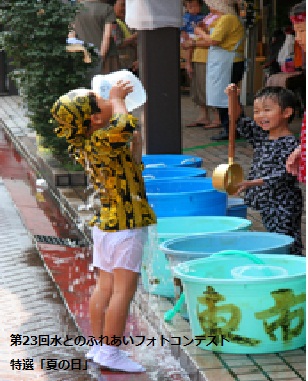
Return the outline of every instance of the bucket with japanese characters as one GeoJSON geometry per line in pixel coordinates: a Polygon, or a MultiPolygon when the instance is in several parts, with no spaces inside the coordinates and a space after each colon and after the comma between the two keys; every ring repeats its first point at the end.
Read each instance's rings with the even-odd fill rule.
{"type": "Polygon", "coordinates": [[[209,257],[180,263],[173,269],[175,276],[182,281],[184,292],[184,297],[188,307],[189,320],[193,336],[200,343],[199,348],[224,353],[251,354],[272,353],[296,349],[305,345],[306,287],[306,258],[297,256],[281,254],[251,254],[247,252],[234,250],[216,253],[209,257]]]}

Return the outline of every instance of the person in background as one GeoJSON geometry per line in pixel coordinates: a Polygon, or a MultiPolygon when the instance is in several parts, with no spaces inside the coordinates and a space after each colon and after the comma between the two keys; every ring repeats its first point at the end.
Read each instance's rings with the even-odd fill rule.
{"type": "Polygon", "coordinates": [[[197,24],[201,21],[202,21],[205,16],[201,11],[202,6],[203,2],[202,0],[185,0],[185,7],[186,11],[183,16],[183,25],[180,29],[181,33],[181,42],[189,38],[189,37],[193,37],[194,33],[194,29],[197,24]]]}
{"type": "MultiPolygon", "coordinates": [[[[248,179],[238,185],[238,194],[245,190],[245,203],[254,209],[260,212],[263,224],[267,231],[284,234],[294,237],[294,242],[290,248],[290,254],[302,255],[301,224],[301,218],[303,203],[302,193],[296,177],[286,172],[286,159],[298,144],[297,140],[289,129],[289,123],[294,119],[296,100],[294,93],[287,89],[277,86],[270,86],[259,90],[254,98],[253,120],[247,117],[240,117],[241,110],[239,102],[235,111],[238,118],[237,130],[253,147],[253,157],[248,179]]],[[[226,90],[227,95],[232,90],[239,90],[235,84],[230,84],[226,90]]]]}
{"type": "Polygon", "coordinates": [[[132,90],[132,86],[127,82],[120,81],[110,89],[109,99],[105,100],[91,90],[83,89],[73,90],[62,96],[54,103],[51,112],[58,125],[55,131],[58,137],[65,137],[70,146],[69,150],[77,161],[84,166],[98,197],[97,204],[93,205],[94,213],[89,225],[93,226],[93,266],[98,268],[99,272],[95,288],[91,296],[89,308],[92,333],[97,341],[86,356],[103,367],[126,372],[144,372],[145,370],[141,365],[128,358],[125,351],[120,350],[114,337],[123,337],[130,305],[137,287],[141,265],[144,245],[147,239],[148,227],[157,223],[154,212],[148,203],[142,176],[141,152],[141,134],[135,130],[137,121],[126,109],[125,98],[132,90]]]}
{"type": "Polygon", "coordinates": [[[263,67],[268,70],[268,76],[281,72],[281,69],[279,64],[277,60],[279,52],[285,40],[285,34],[282,29],[279,29],[275,30],[270,38],[269,43],[269,51],[268,60],[264,63],[263,67]]]}
{"type": "Polygon", "coordinates": [[[210,139],[217,141],[224,140],[228,140],[229,136],[228,100],[224,91],[228,84],[233,83],[238,84],[242,79],[244,72],[244,45],[245,33],[243,25],[238,16],[238,3],[231,0],[204,0],[213,13],[219,15],[219,19],[209,33],[197,26],[194,33],[204,40],[204,44],[209,47],[206,69],[206,101],[208,106],[217,107],[223,129],[220,134],[210,139]]]}
{"type": "Polygon", "coordinates": [[[131,71],[138,76],[137,48],[137,33],[131,30],[130,29],[125,22],[125,0],[114,0],[114,9],[116,17],[116,22],[113,26],[113,30],[112,34],[116,45],[118,50],[119,57],[121,69],[127,69],[131,71]]]}
{"type": "Polygon", "coordinates": [[[111,72],[119,70],[120,66],[118,54],[112,35],[112,26],[116,19],[114,11],[112,6],[101,0],[78,0],[83,6],[80,11],[77,12],[74,24],[75,35],[78,39],[90,44],[93,44],[98,50],[100,57],[100,61],[96,70],[90,73],[91,78],[92,77],[97,74],[107,74],[111,72]]]}
{"type": "MultiPolygon", "coordinates": [[[[306,183],[306,113],[305,111],[302,124],[301,135],[301,143],[292,153],[288,158],[286,164],[286,168],[288,172],[294,175],[297,175],[300,182],[306,183]]],[[[292,22],[295,33],[295,38],[298,43],[301,47],[304,52],[306,52],[306,0],[292,7],[290,14],[290,18],[292,22]]]]}
{"type": "MultiPolygon", "coordinates": [[[[219,127],[220,123],[218,112],[215,108],[211,110],[214,116],[214,120],[210,121],[210,108],[206,104],[206,64],[208,51],[207,47],[203,46],[203,42],[202,39],[195,37],[183,41],[181,45],[184,50],[187,50],[186,59],[186,69],[188,76],[190,79],[190,92],[192,100],[199,108],[199,115],[195,121],[185,126],[188,127],[204,127],[205,129],[219,127]]],[[[212,13],[209,13],[198,25],[204,28],[208,28],[217,20],[219,16],[212,13]]]]}

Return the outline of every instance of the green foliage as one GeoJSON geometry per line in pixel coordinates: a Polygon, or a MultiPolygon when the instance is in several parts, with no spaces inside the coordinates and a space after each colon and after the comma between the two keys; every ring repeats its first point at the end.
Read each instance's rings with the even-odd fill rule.
{"type": "Polygon", "coordinates": [[[74,19],[78,7],[69,1],[61,0],[1,0],[0,9],[0,24],[5,25],[5,31],[0,34],[0,41],[8,55],[12,58],[15,71],[12,78],[17,82],[28,108],[30,123],[30,127],[43,137],[44,145],[49,148],[58,156],[67,162],[67,145],[65,140],[57,138],[54,132],[55,123],[51,118],[50,109],[57,98],[72,89],[80,87],[87,87],[86,71],[97,63],[98,56],[91,47],[87,46],[92,58],[92,64],[84,63],[84,56],[82,52],[74,53],[66,52],[66,39],[68,35],[70,25],[74,19]]]}

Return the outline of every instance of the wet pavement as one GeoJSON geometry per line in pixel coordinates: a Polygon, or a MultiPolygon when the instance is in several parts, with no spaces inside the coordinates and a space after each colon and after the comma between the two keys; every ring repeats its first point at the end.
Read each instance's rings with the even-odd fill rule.
{"type": "MultiPolygon", "coordinates": [[[[185,377],[186,372],[174,358],[168,348],[149,348],[146,354],[132,343],[126,346],[133,358],[141,360],[147,370],[147,374],[126,374],[99,369],[96,365],[86,361],[84,356],[88,349],[85,342],[91,334],[89,325],[88,302],[92,287],[95,283],[95,273],[91,265],[91,248],[88,240],[67,217],[64,209],[60,208],[53,194],[49,191],[39,192],[36,186],[37,173],[16,150],[10,140],[0,127],[0,192],[1,201],[0,214],[0,233],[3,253],[0,258],[0,299],[5,312],[1,326],[1,353],[0,380],[62,380],[137,381],[163,380],[169,369],[172,374],[170,379],[177,381],[190,380],[185,377]],[[62,369],[54,370],[45,369],[52,366],[49,362],[57,360],[62,369]],[[16,347],[12,344],[10,335],[19,335],[20,341],[16,347]],[[156,359],[160,359],[160,366],[157,365],[156,359]],[[12,323],[17,317],[18,324],[12,323]],[[10,292],[5,290],[8,284],[10,292]],[[78,344],[72,345],[76,339],[78,344]],[[53,342],[49,346],[46,341],[53,342]]],[[[130,315],[125,335],[135,337],[141,333],[147,337],[155,337],[156,333],[148,323],[139,309],[135,308],[130,315]]]]}
{"type": "MultiPolygon", "coordinates": [[[[67,311],[59,294],[58,285],[51,280],[29,233],[25,227],[18,213],[20,209],[15,204],[8,189],[13,183],[18,184],[23,195],[25,190],[22,185],[26,179],[27,175],[23,166],[13,168],[10,163],[8,150],[4,150],[7,155],[6,168],[2,165],[0,169],[0,230],[1,244],[0,267],[0,303],[1,307],[0,322],[0,377],[1,381],[33,380],[60,381],[76,380],[80,381],[92,379],[91,372],[95,375],[95,370],[85,370],[84,351],[78,347],[66,347],[55,345],[46,346],[46,338],[65,337],[67,333],[75,338],[79,334],[73,319],[67,311]],[[72,363],[72,358],[80,368],[69,372],[59,369],[53,369],[51,361],[67,365],[72,363]],[[11,167],[14,178],[2,174],[11,167]]],[[[3,140],[0,138],[1,152],[4,153],[3,140]]],[[[31,218],[36,219],[35,212],[31,218]]]]}
{"type": "MultiPolygon", "coordinates": [[[[83,187],[67,188],[37,192],[35,185],[39,169],[37,168],[35,134],[26,127],[27,119],[19,97],[0,97],[0,115],[4,129],[0,131],[0,195],[1,199],[0,214],[0,233],[3,253],[0,257],[0,297],[5,313],[1,319],[1,353],[5,354],[1,359],[0,380],[70,380],[129,381],[166,380],[221,381],[305,380],[305,349],[261,356],[231,355],[219,355],[197,348],[181,349],[175,346],[140,346],[130,343],[127,347],[135,359],[147,367],[147,374],[131,375],[100,370],[89,363],[88,370],[77,370],[47,371],[39,367],[41,358],[78,359],[84,362],[85,346],[61,347],[29,345],[10,346],[11,334],[33,335],[86,336],[90,334],[88,319],[88,299],[96,276],[90,264],[91,251],[89,233],[82,224],[89,214],[88,210],[80,211],[80,205],[84,205],[83,187]],[[13,370],[9,362],[13,359],[29,359],[35,362],[35,370],[13,370]],[[10,139],[26,157],[27,161],[15,150],[10,139]],[[75,241],[84,243],[83,247],[74,245],[75,241]],[[34,244],[32,237],[39,239],[34,244]],[[69,237],[71,244],[66,241],[69,237]]],[[[172,325],[163,323],[163,313],[172,306],[170,301],[144,292],[140,284],[126,329],[126,336],[141,336],[158,338],[162,335],[174,336],[190,332],[189,324],[178,315],[172,325]]],[[[227,143],[211,143],[210,136],[218,130],[207,131],[201,128],[183,128],[183,152],[203,157],[209,177],[216,165],[227,161],[227,143]]],[[[247,174],[252,153],[245,141],[236,141],[236,161],[242,165],[247,174]]],[[[197,112],[188,97],[182,96],[183,125],[190,122],[197,112]]],[[[258,213],[248,210],[248,216],[253,222],[253,230],[263,230],[258,213]]],[[[300,127],[300,118],[291,126],[298,134],[300,127]]],[[[305,212],[303,218],[304,241],[305,239],[305,212]]]]}

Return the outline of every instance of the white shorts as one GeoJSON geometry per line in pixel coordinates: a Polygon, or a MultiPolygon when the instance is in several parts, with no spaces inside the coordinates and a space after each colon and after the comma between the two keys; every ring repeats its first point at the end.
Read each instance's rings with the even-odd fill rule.
{"type": "Polygon", "coordinates": [[[117,232],[106,232],[101,230],[95,225],[92,232],[93,240],[93,266],[98,268],[107,272],[113,272],[114,269],[119,268],[130,270],[134,272],[140,272],[144,246],[147,240],[148,234],[148,227],[139,228],[133,229],[121,230],[117,232]]]}

